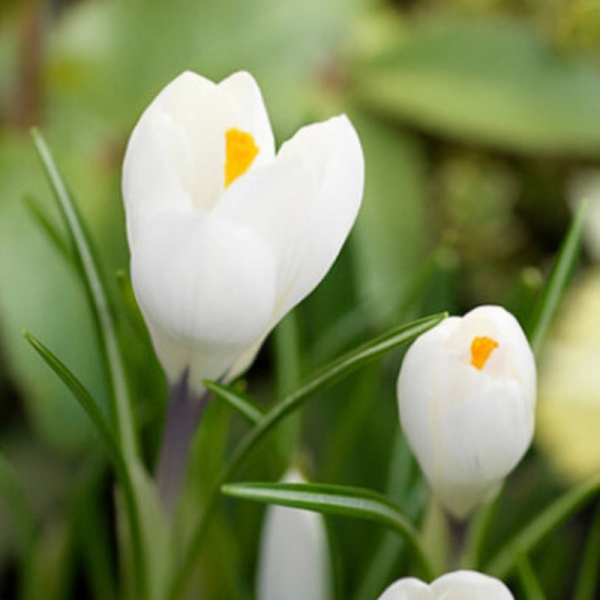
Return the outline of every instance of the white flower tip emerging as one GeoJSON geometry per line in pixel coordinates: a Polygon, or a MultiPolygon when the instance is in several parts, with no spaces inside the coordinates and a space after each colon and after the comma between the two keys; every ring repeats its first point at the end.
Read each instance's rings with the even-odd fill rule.
{"type": "Polygon", "coordinates": [[[272,131],[260,89],[250,73],[237,72],[218,84],[192,72],[184,72],[163,89],[142,115],[128,143],[123,171],[123,188],[134,290],[151,333],[156,351],[172,383],[188,368],[192,387],[200,388],[202,379],[227,378],[247,364],[277,321],[314,289],[333,264],[355,220],[363,194],[364,164],[360,141],[345,115],[302,128],[276,155],[272,131]]]}
{"type": "Polygon", "coordinates": [[[492,577],[473,571],[459,571],[440,576],[430,586],[415,578],[404,578],[394,583],[380,596],[378,600],[503,600],[514,600],[513,596],[507,587],[500,581],[492,577]]]}
{"type": "Polygon", "coordinates": [[[536,369],[533,355],[527,339],[515,318],[502,307],[482,305],[461,318],[451,317],[420,337],[407,352],[398,378],[398,393],[400,420],[409,444],[440,503],[456,518],[464,518],[479,504],[489,499],[527,451],[533,435],[536,398],[536,369]]]}
{"type": "MultiPolygon", "coordinates": [[[[262,534],[257,581],[257,600],[330,600],[332,596],[332,570],[328,543],[325,526],[321,515],[308,511],[276,506],[272,506],[267,509],[262,534]]],[[[299,471],[291,468],[282,480],[289,483],[302,483],[306,481],[299,471]]]]}

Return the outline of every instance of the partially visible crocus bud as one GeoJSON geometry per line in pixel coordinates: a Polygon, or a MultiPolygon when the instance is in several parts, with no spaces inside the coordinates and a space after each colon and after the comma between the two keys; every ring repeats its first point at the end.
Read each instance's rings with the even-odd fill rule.
{"type": "Polygon", "coordinates": [[[380,596],[378,600],[504,600],[514,600],[513,596],[507,587],[500,581],[492,577],[473,571],[458,571],[440,576],[430,586],[415,578],[404,578],[394,583],[380,596]]]}
{"type": "MultiPolygon", "coordinates": [[[[257,600],[330,600],[332,596],[332,568],[328,541],[323,517],[313,512],[297,509],[275,506],[271,506],[267,510],[263,527],[257,581],[257,600]]],[[[282,480],[287,483],[306,483],[305,479],[297,469],[291,468],[282,480]]]]}
{"type": "Polygon", "coordinates": [[[477,505],[486,501],[495,494],[504,479],[521,460],[532,440],[536,399],[536,370],[533,354],[526,338],[516,319],[503,308],[495,306],[481,306],[461,317],[450,317],[417,339],[405,356],[398,380],[398,393],[400,420],[409,444],[440,503],[456,518],[465,518],[477,505]]]}

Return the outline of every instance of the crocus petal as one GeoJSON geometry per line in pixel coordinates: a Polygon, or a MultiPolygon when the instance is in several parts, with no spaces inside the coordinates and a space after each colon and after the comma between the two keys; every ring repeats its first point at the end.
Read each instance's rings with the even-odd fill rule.
{"type": "Polygon", "coordinates": [[[316,194],[315,184],[311,171],[299,160],[278,160],[270,165],[254,171],[234,182],[226,192],[215,210],[215,215],[239,223],[253,230],[268,243],[277,259],[277,301],[271,325],[275,323],[282,304],[289,295],[293,285],[300,275],[302,269],[308,259],[308,248],[310,228],[306,206],[316,194]]]}
{"type": "Polygon", "coordinates": [[[515,600],[507,587],[499,580],[479,572],[463,570],[445,574],[428,585],[415,578],[405,578],[393,583],[377,600],[515,600]]]}
{"type": "Polygon", "coordinates": [[[434,595],[430,587],[421,581],[415,578],[405,578],[396,582],[386,589],[384,593],[379,598],[379,600],[434,600],[434,595]]]}
{"type": "MultiPolygon", "coordinates": [[[[170,163],[170,171],[177,174],[179,186],[183,187],[189,199],[198,208],[211,209],[225,191],[226,131],[235,128],[253,135],[260,152],[248,171],[270,162],[274,156],[274,145],[272,133],[262,98],[256,84],[249,74],[239,72],[218,85],[194,73],[185,72],[164,88],[142,115],[132,135],[126,154],[123,191],[126,203],[145,204],[147,196],[160,197],[163,203],[171,201],[166,184],[160,190],[152,191],[161,172],[155,176],[153,169],[156,163],[147,156],[146,145],[150,139],[153,154],[170,163]],[[163,123],[158,136],[148,133],[146,129],[157,130],[157,123],[163,123]],[[128,180],[142,181],[145,185],[132,188],[128,180]]],[[[136,215],[128,215],[128,221],[136,215]]]]}
{"type": "MultiPolygon", "coordinates": [[[[272,506],[268,508],[262,534],[257,584],[257,600],[332,600],[332,570],[329,549],[325,527],[322,516],[309,511],[276,506],[272,506]]],[[[284,481],[297,483],[306,481],[297,470],[291,469],[285,476],[284,481]]]]}
{"type": "Polygon", "coordinates": [[[305,205],[308,212],[309,236],[307,247],[307,257],[289,295],[281,305],[277,319],[287,312],[311,292],[330,269],[338,255],[356,218],[362,198],[364,183],[364,159],[358,135],[347,117],[342,115],[324,122],[302,127],[295,136],[283,145],[277,159],[301,159],[314,174],[318,193],[305,205]]]}
{"type": "Polygon", "coordinates": [[[477,505],[485,501],[497,490],[503,479],[518,463],[530,445],[533,433],[536,390],[535,362],[528,342],[514,317],[499,307],[479,307],[462,318],[450,318],[420,337],[407,352],[398,381],[398,398],[402,427],[422,469],[442,505],[457,518],[464,518],[477,505]],[[472,364],[472,343],[476,337],[489,337],[496,345],[481,369],[472,364]]]}
{"type": "Polygon", "coordinates": [[[484,574],[472,571],[458,571],[441,576],[431,584],[431,588],[434,593],[434,598],[437,600],[456,598],[463,600],[514,600],[513,596],[507,587],[499,580],[484,574]]]}
{"type": "Polygon", "coordinates": [[[185,211],[167,215],[147,224],[132,248],[132,279],[137,298],[150,328],[156,351],[171,380],[176,380],[185,368],[190,368],[190,383],[198,388],[203,378],[219,378],[262,332],[271,318],[275,299],[275,262],[269,246],[250,229],[197,211],[185,211]]]}

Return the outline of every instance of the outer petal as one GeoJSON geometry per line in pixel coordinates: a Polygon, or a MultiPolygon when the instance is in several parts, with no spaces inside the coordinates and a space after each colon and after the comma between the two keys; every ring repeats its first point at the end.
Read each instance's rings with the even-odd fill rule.
{"type": "Polygon", "coordinates": [[[430,587],[421,581],[415,578],[404,578],[389,586],[379,598],[379,600],[434,600],[434,595],[430,587]]]}
{"type": "Polygon", "coordinates": [[[189,365],[191,384],[198,388],[203,378],[222,377],[242,353],[258,339],[271,318],[275,297],[275,263],[269,247],[250,229],[192,210],[166,215],[147,224],[132,248],[132,276],[135,292],[151,332],[156,351],[172,381],[189,365]]]}
{"type": "Polygon", "coordinates": [[[275,324],[283,302],[289,295],[293,285],[298,279],[308,259],[308,248],[310,236],[310,225],[307,207],[316,194],[317,190],[312,172],[299,160],[278,160],[271,164],[239,178],[229,188],[215,210],[215,215],[249,227],[265,240],[270,246],[277,262],[277,302],[269,328],[275,324]]]}
{"type": "Polygon", "coordinates": [[[473,571],[458,571],[444,575],[436,580],[431,585],[435,600],[441,600],[445,599],[452,600],[455,598],[462,600],[514,600],[513,596],[507,587],[499,580],[489,576],[473,571]]]}
{"type": "MultiPolygon", "coordinates": [[[[332,573],[329,549],[323,518],[319,515],[309,511],[274,506],[268,508],[262,536],[258,573],[257,600],[330,600],[332,596],[332,573]]],[[[284,479],[288,482],[301,482],[306,481],[295,469],[291,469],[284,479]]]]}
{"type": "MultiPolygon", "coordinates": [[[[171,180],[175,176],[191,202],[199,208],[211,209],[224,192],[225,144],[225,131],[234,127],[252,134],[259,147],[259,154],[249,171],[271,161],[274,156],[273,136],[259,89],[248,73],[237,73],[218,85],[194,73],[185,72],[164,88],[143,114],[131,137],[126,155],[123,190],[128,211],[133,196],[136,204],[144,204],[147,197],[157,197],[169,206],[172,202],[174,191],[169,194],[169,185],[158,186],[164,179],[163,168],[155,173],[156,161],[167,162],[171,180]],[[155,130],[158,123],[168,123],[168,135],[151,136],[146,129],[155,130]],[[143,186],[132,186],[131,182],[143,181],[143,186]],[[146,149],[150,138],[150,150],[146,149]],[[177,138],[175,143],[170,138],[177,138]]],[[[141,212],[136,210],[135,215],[128,215],[128,221],[141,212]]],[[[136,226],[129,224],[130,232],[136,226]]]]}
{"type": "Polygon", "coordinates": [[[309,225],[309,233],[306,258],[298,277],[293,283],[289,294],[280,305],[276,318],[280,318],[311,292],[330,269],[338,255],[356,218],[363,194],[364,180],[364,159],[358,135],[347,117],[339,116],[324,122],[307,126],[299,130],[295,136],[283,145],[277,159],[293,158],[302,160],[313,173],[317,186],[317,194],[305,203],[309,225]]]}

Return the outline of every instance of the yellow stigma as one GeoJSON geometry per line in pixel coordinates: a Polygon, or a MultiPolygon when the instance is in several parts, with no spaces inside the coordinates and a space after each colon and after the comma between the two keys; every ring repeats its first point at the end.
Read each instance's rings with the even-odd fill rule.
{"type": "Polygon", "coordinates": [[[226,150],[225,173],[225,187],[227,187],[234,181],[248,170],[258,153],[259,149],[254,140],[251,134],[241,131],[236,128],[231,128],[226,131],[226,150]]]}
{"type": "Polygon", "coordinates": [[[479,370],[483,369],[491,354],[499,345],[496,341],[489,337],[485,336],[478,336],[473,339],[471,346],[471,365],[479,370]]]}

